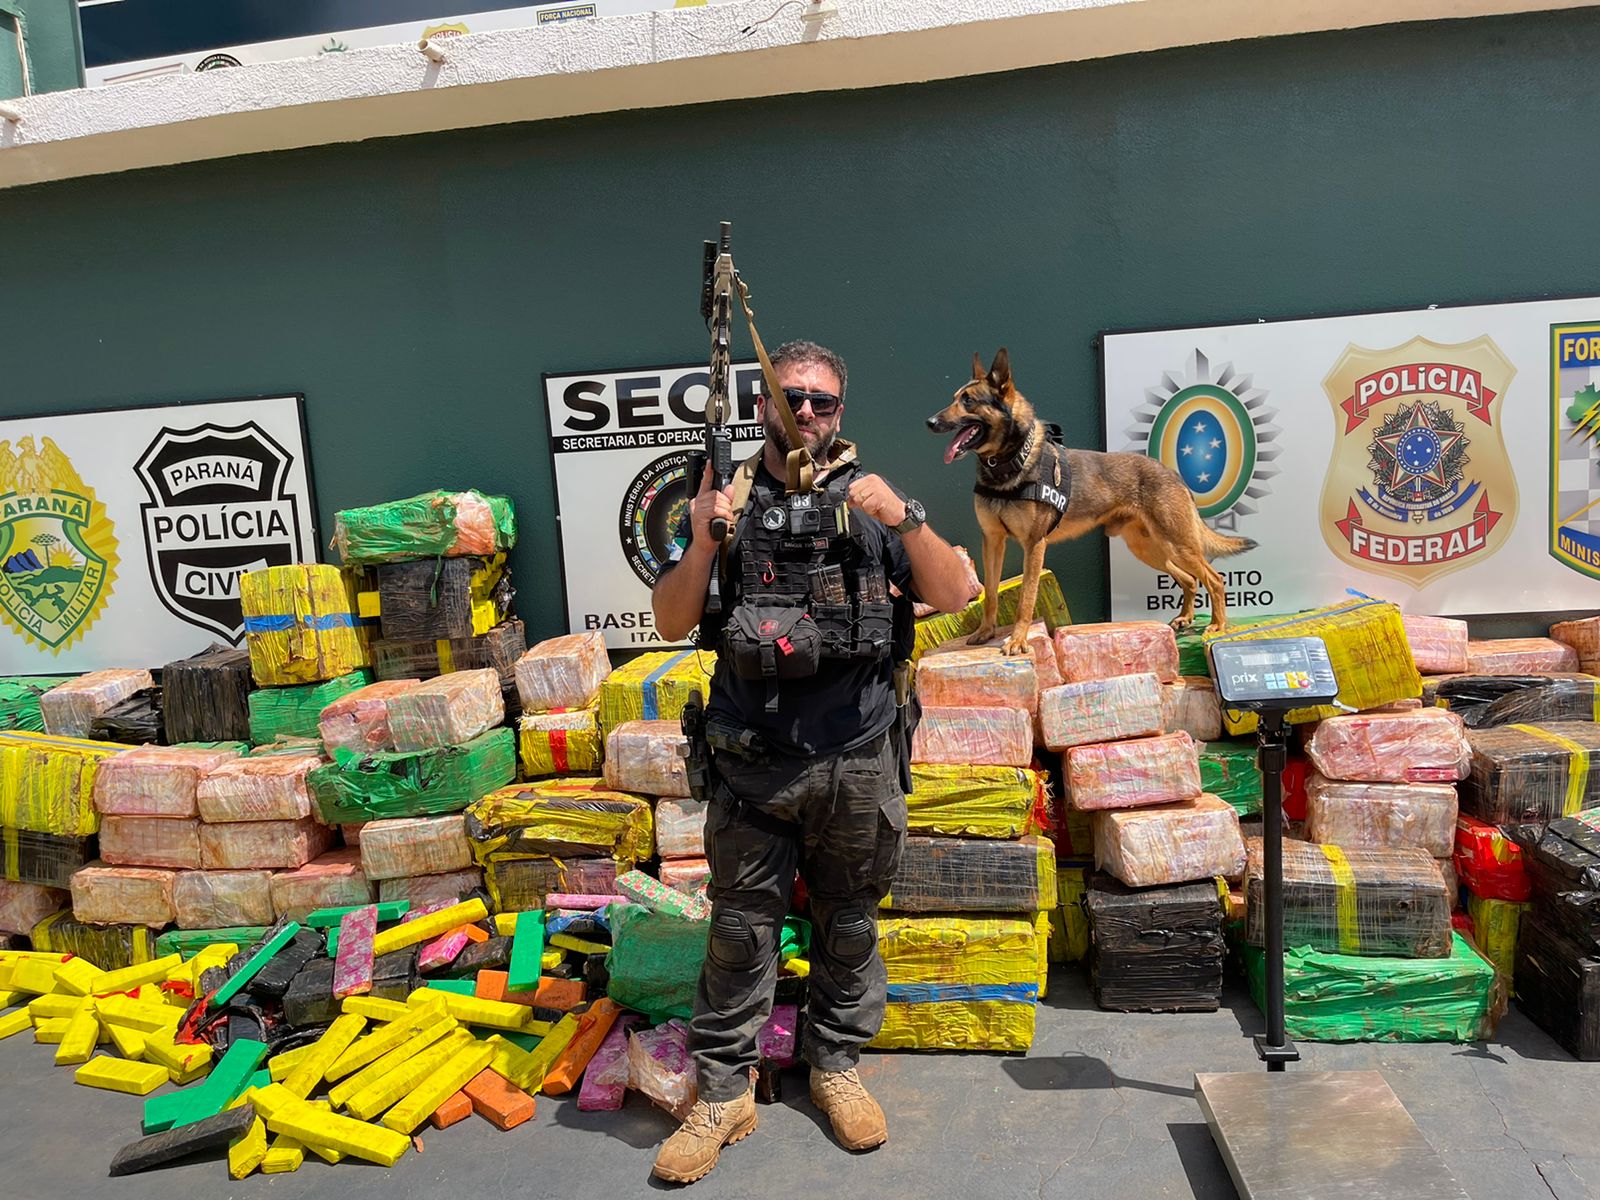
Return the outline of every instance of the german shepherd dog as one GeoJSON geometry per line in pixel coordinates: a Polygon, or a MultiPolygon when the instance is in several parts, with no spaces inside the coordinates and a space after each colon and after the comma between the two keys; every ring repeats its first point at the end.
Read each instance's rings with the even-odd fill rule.
{"type": "Polygon", "coordinates": [[[1225,586],[1208,560],[1254,549],[1254,540],[1218,534],[1203,523],[1188,487],[1175,472],[1152,457],[1135,453],[1106,453],[1064,448],[1051,441],[1043,423],[1013,383],[1007,349],[1001,348],[987,372],[974,352],[972,380],[958,389],[951,404],[926,420],[931,432],[955,434],[944,455],[947,464],[972,453],[980,458],[974,506],[983,535],[984,607],[982,625],[968,641],[975,646],[995,637],[1006,539],[1017,540],[1024,552],[1024,574],[1017,621],[1003,648],[1006,654],[1027,654],[1027,632],[1032,620],[1046,547],[1104,525],[1108,536],[1121,536],[1138,560],[1173,577],[1183,591],[1183,607],[1171,627],[1182,630],[1193,624],[1197,581],[1204,585],[1212,604],[1210,631],[1226,629],[1225,586]]]}

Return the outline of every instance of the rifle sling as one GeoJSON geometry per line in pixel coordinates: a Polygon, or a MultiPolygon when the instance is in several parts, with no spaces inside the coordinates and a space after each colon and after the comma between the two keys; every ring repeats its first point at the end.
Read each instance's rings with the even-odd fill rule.
{"type": "Polygon", "coordinates": [[[786,459],[786,489],[789,494],[813,490],[815,465],[801,435],[786,396],[777,381],[776,373],[755,325],[753,312],[748,300],[748,289],[741,278],[735,273],[735,284],[757,355],[761,364],[770,402],[775,405],[792,449],[786,459]]]}

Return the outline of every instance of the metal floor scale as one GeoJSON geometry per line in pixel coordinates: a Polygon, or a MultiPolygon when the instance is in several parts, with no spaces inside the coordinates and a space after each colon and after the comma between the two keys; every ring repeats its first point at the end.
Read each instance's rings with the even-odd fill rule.
{"type": "Polygon", "coordinates": [[[1195,1092],[1215,1142],[1243,1200],[1322,1200],[1381,1197],[1385,1200],[1466,1200],[1466,1195],[1378,1071],[1286,1072],[1286,1064],[1299,1061],[1299,1052],[1285,1034],[1283,954],[1282,775],[1287,760],[1287,711],[1334,702],[1339,689],[1324,642],[1314,637],[1212,643],[1208,648],[1215,682],[1223,707],[1259,714],[1259,761],[1263,780],[1266,1032],[1253,1040],[1266,1072],[1196,1074],[1195,1092]]]}

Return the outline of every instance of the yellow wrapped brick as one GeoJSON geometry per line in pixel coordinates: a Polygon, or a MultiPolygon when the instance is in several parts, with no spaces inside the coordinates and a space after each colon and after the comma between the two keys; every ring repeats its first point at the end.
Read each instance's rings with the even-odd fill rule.
{"type": "MultiPolygon", "coordinates": [[[[1399,607],[1386,601],[1364,598],[1240,628],[1218,635],[1206,634],[1203,639],[1207,648],[1218,641],[1238,642],[1308,636],[1322,637],[1340,688],[1338,702],[1358,711],[1421,695],[1421,676],[1417,671],[1399,607]]],[[[1227,734],[1251,734],[1258,728],[1256,715],[1223,708],[1223,723],[1227,734]]],[[[1290,724],[1306,723],[1337,715],[1341,710],[1331,705],[1291,710],[1286,717],[1290,724]]]]}
{"type": "Polygon", "coordinates": [[[442,1000],[446,1012],[460,1023],[515,1032],[525,1031],[533,1016],[535,1009],[526,1005],[484,999],[436,989],[421,989],[410,998],[413,1003],[425,1002],[429,993],[438,995],[442,1000]],[[419,996],[425,997],[423,1001],[418,1000],[419,996]]]}
{"type": "Polygon", "coordinates": [[[230,1145],[228,1153],[229,1175],[233,1180],[242,1180],[261,1166],[268,1152],[267,1132],[265,1122],[258,1116],[244,1135],[234,1140],[230,1145]]]}
{"type": "Polygon", "coordinates": [[[410,1139],[391,1130],[323,1111],[314,1105],[295,1097],[278,1083],[257,1090],[251,1100],[273,1133],[289,1136],[307,1146],[334,1150],[385,1166],[392,1166],[410,1146],[410,1139]]]}
{"type": "Polygon", "coordinates": [[[106,977],[107,973],[85,959],[75,957],[60,965],[56,970],[57,985],[68,994],[79,996],[86,996],[107,990],[96,986],[98,982],[106,977]]]}
{"type": "Polygon", "coordinates": [[[183,1011],[173,1006],[161,1004],[149,1004],[123,996],[107,996],[97,1001],[97,1012],[105,1023],[123,1025],[147,1035],[175,1030],[182,1021],[183,1011]]]}
{"type": "MultiPolygon", "coordinates": [[[[984,600],[981,594],[964,609],[955,614],[935,614],[916,621],[913,660],[949,639],[974,634],[981,626],[984,600]]],[[[1059,583],[1051,571],[1047,569],[1041,572],[1033,616],[1034,621],[1043,621],[1051,632],[1062,626],[1071,624],[1071,616],[1059,583]]],[[[1001,582],[999,593],[997,632],[1006,631],[1016,622],[1023,578],[1019,575],[1001,582]]]]}
{"type": "Polygon", "coordinates": [[[57,978],[57,969],[62,965],[59,959],[25,959],[14,964],[10,976],[10,987],[19,991],[40,995],[60,994],[70,995],[57,978]]]}
{"type": "Polygon", "coordinates": [[[47,994],[28,1001],[26,1008],[30,1016],[35,1020],[69,1018],[74,1017],[87,1004],[92,1002],[92,998],[64,993],[47,994]]]}
{"type": "Polygon", "coordinates": [[[314,1048],[314,1044],[309,1044],[295,1049],[283,1052],[272,1057],[267,1064],[271,1082],[283,1082],[314,1048]]]}
{"type": "Polygon", "coordinates": [[[364,1121],[372,1119],[392,1106],[430,1075],[465,1050],[478,1044],[469,1032],[459,1028],[443,1040],[407,1061],[352,1096],[345,1107],[351,1116],[364,1121]]]}
{"type": "Polygon", "coordinates": [[[174,954],[107,973],[96,984],[96,994],[123,993],[166,981],[173,973],[181,971],[183,967],[182,955],[174,954]]]}
{"type": "Polygon", "coordinates": [[[197,1078],[200,1074],[209,1072],[213,1052],[210,1046],[203,1043],[178,1045],[175,1041],[172,1030],[150,1034],[146,1039],[145,1056],[150,1061],[167,1069],[174,1083],[180,1084],[197,1078]]]}
{"type": "Polygon", "coordinates": [[[1049,958],[1052,963],[1082,960],[1088,954],[1089,928],[1084,902],[1088,867],[1057,863],[1057,878],[1058,906],[1054,912],[1050,935],[1049,958]]]}
{"type": "Polygon", "coordinates": [[[1498,975],[1511,987],[1513,979],[1513,967],[1522,914],[1531,909],[1531,904],[1469,895],[1467,908],[1473,922],[1475,944],[1482,954],[1495,967],[1498,975]]]}
{"type": "Polygon", "coordinates": [[[347,579],[337,567],[325,564],[296,564],[249,572],[240,577],[240,594],[253,677],[263,687],[302,684],[333,679],[368,665],[367,628],[358,624],[355,600],[347,579]]]}
{"type": "Polygon", "coordinates": [[[34,1039],[37,1044],[59,1045],[63,1040],[74,1018],[50,1018],[48,1019],[33,1019],[34,1039]]]}
{"type": "Polygon", "coordinates": [[[32,1025],[32,1020],[26,1009],[20,1009],[0,1017],[0,1041],[29,1029],[32,1025]]]}
{"type": "Polygon", "coordinates": [[[403,1003],[370,996],[352,996],[344,999],[341,1005],[341,1012],[364,1016],[372,1020],[387,1022],[405,1018],[411,1015],[413,1010],[403,1003]]]}
{"type": "Polygon", "coordinates": [[[93,803],[94,784],[99,765],[107,759],[130,749],[126,745],[38,733],[0,731],[0,826],[48,834],[84,836],[98,832],[99,818],[93,803]]]}
{"type": "Polygon", "coordinates": [[[462,1088],[490,1064],[495,1055],[495,1048],[485,1042],[477,1042],[459,1052],[410,1091],[383,1116],[380,1123],[387,1128],[409,1135],[453,1094],[462,1088]]]}
{"type": "Polygon", "coordinates": [[[335,1107],[344,1107],[351,1098],[457,1030],[459,1023],[453,1018],[431,1014],[431,1018],[425,1026],[342,1080],[329,1091],[328,1098],[335,1107]]]}
{"type": "Polygon", "coordinates": [[[353,1014],[343,1014],[334,1020],[310,1048],[311,1052],[299,1061],[295,1069],[282,1083],[286,1090],[302,1099],[306,1099],[322,1080],[333,1063],[349,1048],[366,1024],[366,1018],[353,1014]]]}
{"type": "Polygon", "coordinates": [[[1038,828],[1045,810],[1045,784],[1042,774],[1025,768],[939,764],[912,764],[913,789],[907,797],[908,827],[913,834],[932,834],[956,837],[1015,839],[1038,828]]]}
{"type": "Polygon", "coordinates": [[[55,1055],[56,1066],[86,1064],[92,1056],[100,1035],[100,1026],[92,1001],[83,1006],[78,1013],[69,1020],[55,1055]]]}
{"type": "Polygon", "coordinates": [[[690,697],[698,692],[703,698],[709,696],[711,676],[716,664],[716,655],[702,650],[649,652],[610,673],[601,683],[599,695],[599,712],[602,742],[616,726],[631,720],[669,720],[678,718],[690,697]]]}
{"type": "Polygon", "coordinates": [[[870,1044],[877,1048],[1022,1051],[1031,1046],[1041,974],[1040,928],[1036,918],[888,917],[880,919],[880,948],[888,975],[888,1000],[883,1028],[870,1044]]]}
{"type": "Polygon", "coordinates": [[[439,936],[462,925],[480,921],[488,917],[488,908],[481,899],[474,899],[453,905],[380,932],[374,937],[372,953],[375,958],[439,936]]]}
{"type": "Polygon", "coordinates": [[[156,1064],[119,1060],[101,1054],[80,1067],[74,1074],[74,1081],[83,1085],[140,1096],[147,1095],[169,1080],[166,1070],[156,1064]]]}
{"type": "Polygon", "coordinates": [[[290,1173],[299,1169],[304,1160],[304,1145],[297,1140],[285,1134],[279,1134],[273,1142],[261,1164],[262,1174],[290,1173]]]}
{"type": "MultiPolygon", "coordinates": [[[[112,1043],[125,1060],[143,1060],[147,1039],[146,1035],[125,1025],[102,1022],[102,1030],[109,1034],[112,1043]]],[[[165,1069],[161,1069],[163,1082],[168,1078],[165,1069]]]]}
{"type": "Polygon", "coordinates": [[[571,774],[592,775],[600,771],[603,757],[603,743],[600,733],[598,704],[586,708],[553,710],[548,712],[524,712],[519,722],[519,749],[524,778],[571,774]]]}

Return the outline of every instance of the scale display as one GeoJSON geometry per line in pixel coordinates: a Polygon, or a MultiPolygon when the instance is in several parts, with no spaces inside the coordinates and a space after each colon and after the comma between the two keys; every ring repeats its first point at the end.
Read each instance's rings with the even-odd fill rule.
{"type": "Polygon", "coordinates": [[[1229,708],[1254,710],[1303,708],[1332,702],[1338,694],[1338,685],[1324,642],[1317,636],[1232,642],[1220,641],[1208,646],[1215,684],[1220,698],[1229,708]]]}

